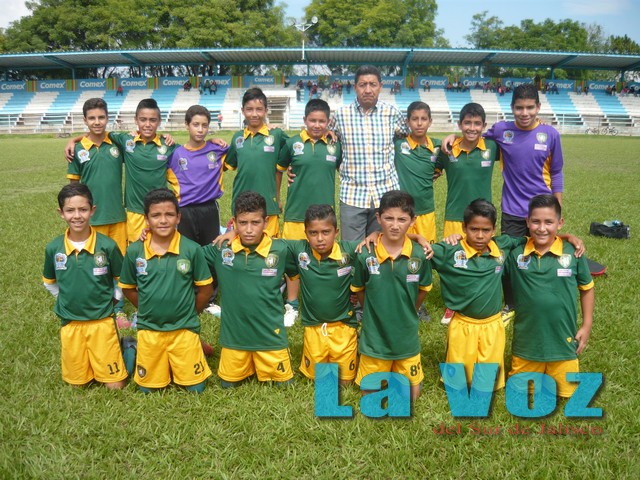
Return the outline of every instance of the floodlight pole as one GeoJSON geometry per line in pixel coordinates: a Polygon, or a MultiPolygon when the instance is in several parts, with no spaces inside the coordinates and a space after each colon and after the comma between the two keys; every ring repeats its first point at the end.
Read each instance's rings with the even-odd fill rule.
{"type": "Polygon", "coordinates": [[[304,20],[300,20],[299,22],[294,19],[292,22],[292,26],[293,26],[301,32],[302,40],[302,56],[301,60],[304,61],[305,59],[305,32],[310,28],[318,23],[318,18],[315,16],[313,16],[310,21],[304,20]]]}

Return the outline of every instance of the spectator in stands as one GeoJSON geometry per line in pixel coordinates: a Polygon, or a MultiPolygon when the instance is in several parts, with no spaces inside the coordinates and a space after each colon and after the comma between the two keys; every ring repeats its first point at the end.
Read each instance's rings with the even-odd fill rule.
{"type": "Polygon", "coordinates": [[[314,82],[312,85],[310,93],[310,98],[314,98],[315,95],[318,99],[319,98],[318,89],[318,84],[314,82]]]}
{"type": "Polygon", "coordinates": [[[116,92],[116,96],[123,96],[123,92],[124,93],[122,85],[119,85],[116,92]]]}
{"type": "Polygon", "coordinates": [[[287,74],[284,78],[284,87],[287,88],[290,86],[290,80],[288,75],[287,74]]]}
{"type": "Polygon", "coordinates": [[[208,79],[206,79],[204,83],[204,88],[205,92],[208,91],[210,95],[211,93],[211,81],[208,79]]]}
{"type": "Polygon", "coordinates": [[[638,93],[636,89],[635,85],[631,85],[629,88],[629,94],[634,96],[635,97],[636,97],[638,93]]]}
{"type": "Polygon", "coordinates": [[[296,84],[297,89],[302,89],[304,88],[304,84],[302,80],[303,79],[299,79],[296,84]]]}
{"type": "Polygon", "coordinates": [[[430,83],[429,81],[425,81],[423,88],[423,91],[426,92],[430,92],[431,86],[430,88],[430,83]]]}
{"type": "Polygon", "coordinates": [[[626,86],[625,86],[621,89],[620,94],[621,97],[628,96],[629,92],[629,88],[626,86]]]}
{"type": "Polygon", "coordinates": [[[583,88],[583,91],[585,95],[588,95],[589,89],[587,85],[586,84],[583,88]]]}
{"type": "Polygon", "coordinates": [[[551,87],[551,93],[554,94],[559,95],[559,92],[557,84],[554,82],[551,87]]]}
{"type": "Polygon", "coordinates": [[[338,85],[338,93],[341,98],[343,91],[343,89],[344,86],[342,80],[339,80],[338,85]]]}
{"type": "Polygon", "coordinates": [[[347,94],[350,94],[352,86],[351,82],[349,81],[351,80],[347,80],[346,87],[347,94]]]}
{"type": "Polygon", "coordinates": [[[209,89],[210,94],[216,95],[218,87],[217,83],[214,78],[214,80],[211,81],[209,89]]]}
{"type": "Polygon", "coordinates": [[[221,130],[222,120],[223,122],[223,116],[221,112],[220,112],[217,117],[217,121],[219,130],[221,130]]]}
{"type": "Polygon", "coordinates": [[[190,92],[189,91],[191,90],[192,86],[191,80],[186,80],[188,81],[184,82],[183,87],[184,91],[190,92]]]}
{"type": "Polygon", "coordinates": [[[308,80],[306,85],[308,90],[310,91],[308,92],[311,92],[313,85],[312,81],[310,80],[308,80]]]}
{"type": "Polygon", "coordinates": [[[413,76],[410,81],[409,88],[412,91],[416,90],[415,89],[414,81],[413,76]]]}

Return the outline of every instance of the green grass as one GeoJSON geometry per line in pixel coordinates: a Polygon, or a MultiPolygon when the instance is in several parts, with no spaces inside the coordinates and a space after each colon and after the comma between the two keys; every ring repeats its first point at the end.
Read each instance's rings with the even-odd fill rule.
{"type": "MultiPolygon", "coordinates": [[[[55,196],[65,181],[66,164],[61,153],[66,139],[2,136],[1,184],[2,238],[0,325],[0,363],[3,372],[0,387],[0,478],[422,478],[433,476],[440,478],[637,478],[640,433],[638,389],[640,343],[637,334],[640,326],[634,312],[639,300],[636,273],[639,244],[635,230],[640,227],[638,195],[640,138],[565,136],[565,229],[584,238],[589,256],[609,266],[608,276],[596,279],[596,310],[589,349],[580,357],[583,371],[604,372],[606,383],[594,405],[604,408],[604,419],[565,419],[560,408],[548,418],[533,421],[514,418],[505,409],[504,391],[497,393],[490,418],[476,421],[452,418],[436,367],[444,359],[446,330],[435,321],[420,326],[425,379],[423,392],[409,420],[372,420],[359,413],[359,393],[352,387],[342,393],[342,403],[355,407],[355,418],[348,420],[317,419],[314,415],[314,385],[298,375],[293,387],[281,389],[251,381],[236,390],[222,391],[214,374],[202,396],[171,388],[161,393],[143,395],[131,384],[124,391],[110,392],[100,387],[72,388],[62,383],[60,371],[59,322],[52,312],[53,300],[40,284],[44,245],[65,228],[55,212],[55,196]],[[602,428],[602,435],[573,436],[511,435],[507,431],[517,423],[538,433],[543,423],[602,428]],[[633,226],[632,240],[610,240],[588,236],[589,222],[618,218],[633,226]],[[449,427],[461,423],[462,435],[440,436],[433,432],[443,423],[449,427]],[[497,435],[473,435],[469,430],[470,423],[484,429],[500,427],[497,435]]],[[[300,361],[302,330],[298,324],[289,332],[293,362],[300,361]]],[[[443,309],[437,285],[427,299],[427,309],[437,321],[443,309]]],[[[203,337],[217,346],[218,322],[203,315],[203,337]]],[[[436,182],[437,215],[441,230],[446,181],[436,182]]],[[[222,212],[223,222],[228,219],[232,176],[227,176],[222,212]]],[[[500,204],[500,174],[496,171],[494,203],[500,204]]],[[[217,355],[209,362],[215,373],[218,359],[217,355]]]]}

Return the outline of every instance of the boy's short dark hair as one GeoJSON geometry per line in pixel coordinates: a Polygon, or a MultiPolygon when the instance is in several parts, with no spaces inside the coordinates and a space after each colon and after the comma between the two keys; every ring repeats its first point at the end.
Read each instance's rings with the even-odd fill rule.
{"type": "Polygon", "coordinates": [[[372,65],[363,65],[356,70],[355,77],[355,83],[357,84],[359,77],[366,75],[375,75],[380,83],[382,82],[381,78],[381,74],[380,70],[376,67],[372,65]]]}
{"type": "Polygon", "coordinates": [[[426,110],[429,118],[431,119],[431,111],[429,105],[424,102],[420,101],[414,101],[408,106],[407,111],[407,119],[409,119],[414,111],[421,110],[426,110]]]}
{"type": "Polygon", "coordinates": [[[239,194],[234,203],[234,218],[241,214],[246,213],[262,212],[262,217],[267,217],[267,209],[266,202],[263,196],[256,192],[250,191],[246,191],[239,194]]]}
{"type": "Polygon", "coordinates": [[[100,109],[104,110],[108,117],[108,110],[106,101],[101,98],[90,98],[84,102],[83,107],[83,116],[86,118],[88,111],[94,109],[100,109]]]}
{"type": "Polygon", "coordinates": [[[465,209],[463,215],[463,222],[465,225],[471,222],[476,217],[481,217],[489,219],[494,227],[495,227],[497,219],[497,212],[495,206],[490,202],[482,198],[478,198],[471,202],[465,209]]]}
{"type": "Polygon", "coordinates": [[[264,93],[261,89],[256,87],[252,87],[247,90],[244,94],[242,100],[242,107],[244,108],[245,104],[253,100],[258,100],[262,102],[265,108],[268,108],[268,104],[266,95],[264,93]]]}
{"type": "Polygon", "coordinates": [[[137,117],[139,113],[140,110],[145,109],[153,109],[157,110],[159,118],[161,115],[160,109],[159,107],[156,100],[151,98],[147,98],[142,100],[137,104],[135,115],[137,117]]]}
{"type": "Polygon", "coordinates": [[[381,215],[387,210],[393,208],[399,208],[404,212],[409,214],[412,218],[415,217],[415,203],[413,198],[409,193],[398,190],[392,190],[387,192],[382,196],[378,210],[379,215],[381,215]]]}
{"type": "Polygon", "coordinates": [[[528,207],[528,216],[532,216],[531,215],[534,209],[543,208],[551,208],[555,210],[558,219],[560,219],[562,214],[562,209],[559,201],[554,195],[550,194],[541,194],[533,197],[530,201],[528,207]]]}
{"type": "Polygon", "coordinates": [[[324,112],[329,120],[330,116],[330,108],[329,104],[325,101],[320,99],[312,99],[308,101],[305,107],[305,112],[304,114],[305,118],[310,114],[317,111],[324,112]]]}
{"type": "Polygon", "coordinates": [[[79,183],[70,183],[62,187],[57,197],[58,201],[59,208],[62,209],[66,200],[70,198],[75,196],[79,196],[83,197],[87,199],[91,207],[93,207],[93,197],[91,192],[87,185],[79,183]]]}
{"type": "Polygon", "coordinates": [[[176,213],[180,213],[179,205],[178,201],[174,193],[170,190],[166,188],[159,188],[150,191],[145,195],[144,200],[144,212],[145,216],[149,214],[150,208],[153,205],[166,202],[170,202],[174,205],[176,209],[176,213]]]}
{"type": "Polygon", "coordinates": [[[520,99],[534,99],[536,104],[540,104],[539,94],[537,89],[535,85],[530,83],[522,84],[516,87],[513,91],[511,106],[513,107],[516,101],[520,99]]]}
{"type": "Polygon", "coordinates": [[[200,105],[194,105],[189,107],[185,114],[185,124],[190,124],[194,116],[198,115],[205,116],[210,124],[211,120],[211,116],[210,111],[206,108],[200,105]]]}
{"type": "Polygon", "coordinates": [[[304,224],[306,228],[311,222],[316,220],[321,221],[330,221],[334,228],[337,228],[337,218],[335,212],[331,206],[327,204],[314,204],[309,206],[305,213],[304,224]]]}
{"type": "Polygon", "coordinates": [[[476,103],[469,103],[464,105],[460,112],[459,121],[462,122],[467,116],[474,117],[481,117],[483,125],[486,121],[486,114],[484,108],[480,104],[476,103]]]}

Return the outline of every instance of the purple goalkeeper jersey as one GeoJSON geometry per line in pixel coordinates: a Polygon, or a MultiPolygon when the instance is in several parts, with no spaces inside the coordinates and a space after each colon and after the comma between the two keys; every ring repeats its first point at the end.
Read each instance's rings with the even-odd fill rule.
{"type": "Polygon", "coordinates": [[[551,126],[538,124],[530,130],[523,130],[517,127],[515,122],[498,122],[486,132],[485,137],[493,140],[500,146],[502,171],[504,180],[502,194],[502,211],[514,216],[523,218],[527,216],[529,200],[533,197],[540,194],[558,193],[563,191],[563,158],[559,133],[551,126]]]}
{"type": "Polygon", "coordinates": [[[183,145],[175,149],[167,164],[167,179],[178,199],[180,206],[199,204],[212,201],[222,196],[222,174],[223,162],[228,148],[223,148],[208,141],[202,148],[195,150],[189,150],[183,145]]]}

